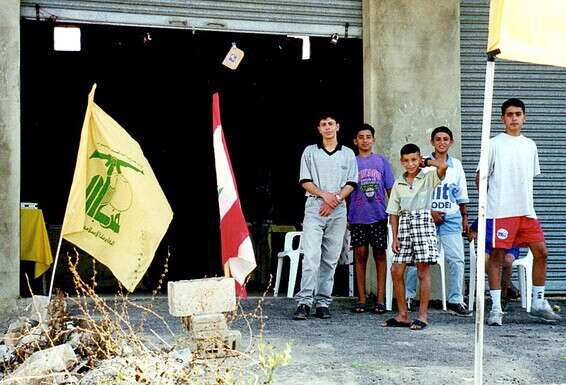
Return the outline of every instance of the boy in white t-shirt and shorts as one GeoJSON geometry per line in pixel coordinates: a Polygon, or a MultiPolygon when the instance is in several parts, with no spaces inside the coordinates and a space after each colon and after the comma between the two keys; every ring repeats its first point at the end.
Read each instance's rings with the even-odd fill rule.
{"type": "MultiPolygon", "coordinates": [[[[544,298],[548,251],[542,229],[535,213],[533,201],[533,178],[540,174],[540,169],[537,148],[535,142],[520,133],[526,120],[525,106],[521,100],[513,98],[504,102],[502,106],[502,121],[505,125],[505,132],[493,137],[490,141],[488,173],[487,212],[487,220],[492,222],[492,232],[486,235],[486,244],[492,248],[487,269],[492,306],[486,322],[491,326],[502,326],[503,313],[501,305],[501,268],[505,255],[505,250],[517,246],[528,246],[534,255],[533,276],[533,298],[530,316],[549,323],[559,322],[561,318],[544,298]]],[[[476,184],[479,185],[479,170],[476,174],[476,184]]]]}

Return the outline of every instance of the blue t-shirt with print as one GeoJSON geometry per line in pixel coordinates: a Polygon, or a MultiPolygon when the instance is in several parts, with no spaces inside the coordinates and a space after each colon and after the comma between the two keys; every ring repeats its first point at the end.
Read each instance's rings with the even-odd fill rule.
{"type": "Polygon", "coordinates": [[[356,158],[358,166],[358,184],[356,188],[349,196],[349,201],[348,222],[352,224],[370,224],[387,218],[387,214],[385,211],[387,205],[386,190],[391,189],[395,181],[392,168],[389,162],[385,156],[378,154],[371,154],[368,156],[362,156],[358,155],[356,158]]]}

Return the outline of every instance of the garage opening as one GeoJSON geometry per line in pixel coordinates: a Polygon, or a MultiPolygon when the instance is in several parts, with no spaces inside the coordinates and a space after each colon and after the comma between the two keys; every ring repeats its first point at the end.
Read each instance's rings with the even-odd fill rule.
{"type": "MultiPolygon", "coordinates": [[[[138,141],[150,163],[174,211],[174,219],[138,291],[153,289],[160,277],[166,256],[170,254],[167,280],[175,280],[220,275],[218,205],[212,145],[211,94],[220,92],[223,127],[238,185],[241,201],[255,247],[258,266],[249,288],[259,290],[265,287],[269,273],[274,273],[276,248],[283,244],[274,238],[272,250],[268,249],[267,236],[270,225],[294,225],[300,228],[303,208],[303,192],[298,183],[299,161],[304,146],[317,141],[316,118],[321,111],[331,111],[337,115],[342,125],[340,140],[351,146],[352,130],[363,121],[362,44],[361,39],[340,39],[335,43],[328,37],[311,37],[311,60],[301,60],[302,41],[287,36],[94,25],[81,25],[81,52],[62,52],[53,50],[53,22],[21,20],[21,103],[22,107],[21,198],[22,202],[37,202],[44,213],[54,253],[71,183],[88,94],[94,82],[98,84],[95,101],[138,141]],[[226,68],[221,63],[233,42],[246,54],[236,71],[226,68]]],[[[62,251],[54,287],[66,288],[66,253],[72,253],[72,245],[66,244],[62,251]]],[[[99,289],[115,290],[116,282],[109,273],[99,275],[99,289]]],[[[39,278],[31,286],[37,293],[44,290],[39,278]]],[[[87,273],[91,266],[90,258],[85,258],[84,269],[87,273]]],[[[22,295],[28,294],[27,283],[22,283],[22,295]]],[[[30,272],[30,266],[22,266],[22,272],[30,272]]]]}

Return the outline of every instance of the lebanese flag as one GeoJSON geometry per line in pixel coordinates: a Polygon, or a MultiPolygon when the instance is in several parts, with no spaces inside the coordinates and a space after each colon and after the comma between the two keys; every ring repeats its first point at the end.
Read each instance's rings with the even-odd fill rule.
{"type": "Polygon", "coordinates": [[[229,155],[221,125],[219,101],[219,93],[213,93],[213,146],[214,150],[220,215],[221,247],[222,265],[239,285],[238,292],[240,296],[246,296],[244,285],[246,277],[255,269],[256,265],[255,257],[247,225],[242,211],[229,155]]]}

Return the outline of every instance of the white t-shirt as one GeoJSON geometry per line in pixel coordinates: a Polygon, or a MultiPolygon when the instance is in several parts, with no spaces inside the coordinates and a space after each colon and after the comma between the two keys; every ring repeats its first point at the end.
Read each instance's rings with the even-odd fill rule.
{"type": "Polygon", "coordinates": [[[502,133],[490,139],[490,151],[488,171],[487,218],[501,218],[517,216],[526,216],[536,218],[533,201],[533,178],[540,174],[540,168],[537,148],[534,141],[522,135],[514,136],[502,133]]]}
{"type": "MultiPolygon", "coordinates": [[[[442,212],[446,214],[458,214],[460,211],[460,204],[469,202],[468,195],[465,173],[460,161],[452,156],[448,156],[447,161],[448,167],[446,171],[445,176],[440,185],[435,188],[432,199],[432,210],[442,212]]],[[[428,156],[434,160],[434,153],[428,156]]],[[[424,170],[430,168],[436,170],[436,168],[429,167],[424,170]]]]}
{"type": "MultiPolygon", "coordinates": [[[[432,197],[432,201],[431,210],[445,213],[443,223],[437,226],[437,235],[443,235],[462,232],[462,217],[460,213],[460,204],[465,204],[469,202],[465,173],[460,161],[452,156],[448,155],[447,162],[448,166],[445,176],[440,185],[436,187],[432,197]]],[[[429,157],[434,159],[434,152],[429,157]]],[[[433,166],[428,168],[436,170],[433,166]]]]}

